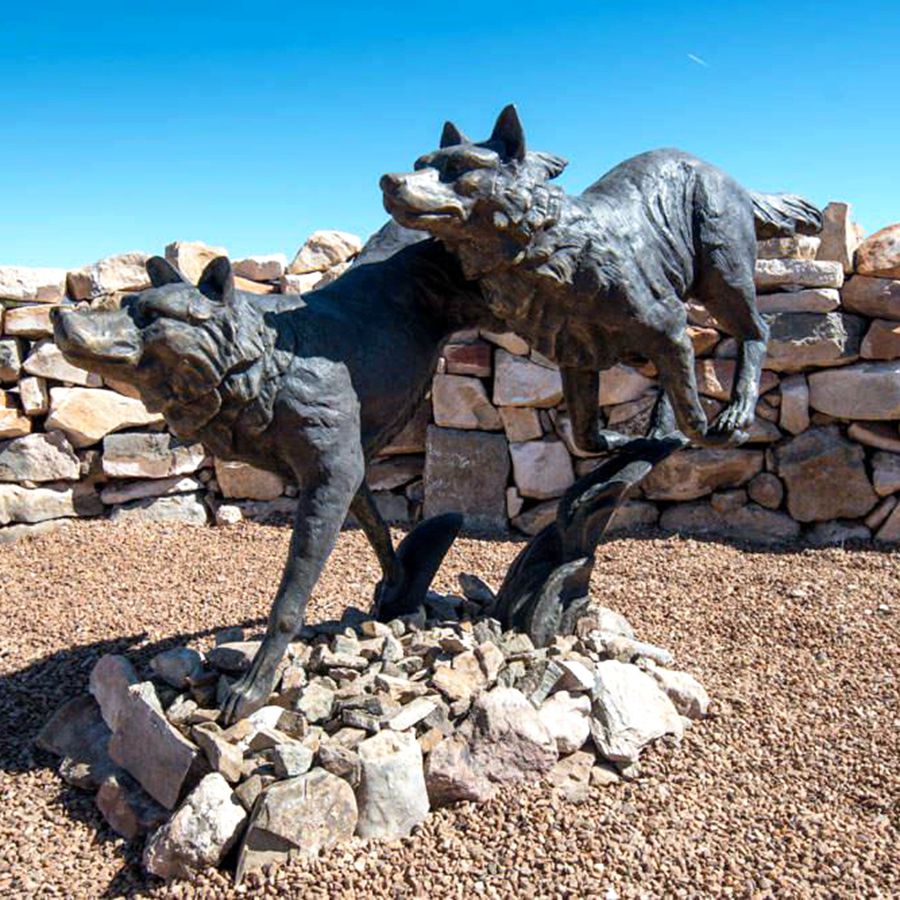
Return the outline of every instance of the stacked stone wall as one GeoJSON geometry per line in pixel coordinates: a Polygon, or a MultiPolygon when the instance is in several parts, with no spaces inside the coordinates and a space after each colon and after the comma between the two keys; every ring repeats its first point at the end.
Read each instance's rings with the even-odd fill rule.
{"type": "MultiPolygon", "coordinates": [[[[671,531],[771,543],[807,539],[820,544],[870,536],[889,543],[900,539],[900,225],[889,226],[863,241],[843,202],[827,206],[823,235],[760,242],[757,267],[759,307],[772,329],[755,420],[748,443],[738,448],[688,449],[670,458],[652,474],[618,515],[617,528],[652,525],[671,531]]],[[[75,271],[0,266],[0,541],[44,530],[78,516],[224,523],[291,513],[297,488],[271,473],[211,458],[202,447],[178,442],[127,385],[104,380],[66,363],[52,339],[49,311],[58,304],[117,305],[123,293],[147,287],[143,253],[124,253],[75,271]]],[[[469,331],[454,335],[445,347],[428,401],[405,430],[370,468],[369,483],[386,518],[400,524],[448,510],[462,510],[472,528],[501,533],[510,528],[532,534],[553,518],[560,494],[597,462],[574,449],[558,371],[516,335],[469,331]]],[[[338,277],[359,250],[359,239],[340,232],[316,232],[290,262],[279,253],[234,261],[239,288],[259,293],[309,291],[338,277]]],[[[697,354],[697,382],[710,419],[725,405],[734,375],[736,346],[704,309],[689,303],[690,334],[697,354]]],[[[658,389],[652,365],[637,369],[622,365],[602,374],[598,402],[609,428],[635,434],[643,432],[658,389]]],[[[181,241],[167,246],[165,255],[191,279],[224,248],[181,241]]]]}

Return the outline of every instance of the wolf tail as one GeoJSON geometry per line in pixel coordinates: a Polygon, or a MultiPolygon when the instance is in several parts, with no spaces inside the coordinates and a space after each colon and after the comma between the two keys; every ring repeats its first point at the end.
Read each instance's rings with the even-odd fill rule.
{"type": "Polygon", "coordinates": [[[750,192],[754,214],[756,237],[760,239],[791,236],[795,234],[815,234],[821,231],[823,222],[821,211],[799,195],[791,194],[769,194],[750,192]]]}

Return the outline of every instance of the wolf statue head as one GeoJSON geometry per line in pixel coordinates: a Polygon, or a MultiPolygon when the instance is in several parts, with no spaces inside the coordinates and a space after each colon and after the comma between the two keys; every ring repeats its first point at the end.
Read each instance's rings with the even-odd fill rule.
{"type": "Polygon", "coordinates": [[[568,163],[561,158],[544,152],[527,151],[524,131],[515,107],[509,104],[499,115],[489,139],[477,143],[470,140],[450,122],[445,123],[438,149],[419,158],[409,174],[385,174],[380,181],[386,209],[400,225],[432,234],[458,255],[468,278],[478,277],[506,263],[519,263],[533,247],[536,235],[557,222],[563,191],[546,183],[560,174],[568,163]]]}
{"type": "Polygon", "coordinates": [[[149,410],[162,413],[174,434],[191,439],[223,411],[231,411],[230,421],[240,415],[243,424],[263,428],[268,423],[271,404],[264,375],[264,363],[271,341],[260,310],[245,296],[235,290],[231,265],[224,256],[210,261],[195,287],[162,257],[152,257],[146,265],[152,288],[126,297],[120,309],[106,310],[56,308],[52,313],[55,340],[67,361],[107,378],[134,386],[149,410]]]}

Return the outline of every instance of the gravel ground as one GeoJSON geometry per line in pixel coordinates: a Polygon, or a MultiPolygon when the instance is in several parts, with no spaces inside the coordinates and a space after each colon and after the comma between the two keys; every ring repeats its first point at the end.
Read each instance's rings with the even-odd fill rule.
{"type": "MultiPolygon", "coordinates": [[[[714,716],[690,729],[680,746],[659,746],[645,756],[640,780],[594,790],[583,805],[566,805],[542,785],[517,790],[479,807],[466,805],[434,814],[413,837],[393,844],[352,844],[245,885],[239,893],[304,897],[429,897],[900,896],[900,572],[895,554],[870,549],[756,553],[725,545],[658,537],[622,539],[602,548],[594,581],[595,597],[629,617],[639,637],[673,649],[679,666],[698,676],[714,698],[714,716]]],[[[89,670],[102,652],[139,652],[143,658],[186,639],[209,644],[211,629],[262,620],[288,543],[287,529],[249,525],[217,530],[79,523],[58,534],[0,548],[3,626],[0,635],[0,897],[230,896],[228,878],[215,872],[168,887],[140,872],[139,849],[114,835],[95,811],[90,797],[60,782],[51,758],[31,745],[36,732],[55,706],[86,687],[89,670]]],[[[349,603],[365,606],[378,569],[360,533],[344,533],[310,607],[310,618],[330,617],[349,603]]],[[[496,586],[520,544],[460,540],[449,555],[436,586],[453,591],[456,571],[474,571],[496,586]]]]}

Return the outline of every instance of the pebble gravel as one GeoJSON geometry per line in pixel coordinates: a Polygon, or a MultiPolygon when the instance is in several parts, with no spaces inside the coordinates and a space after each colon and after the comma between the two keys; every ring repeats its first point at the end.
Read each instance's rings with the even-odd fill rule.
{"type": "MultiPolygon", "coordinates": [[[[90,668],[104,652],[128,652],[144,663],[158,651],[187,642],[209,647],[214,630],[229,625],[261,626],[290,537],[286,528],[248,524],[219,529],[78,522],[57,533],[0,548],[0,897],[505,897],[900,897],[900,570],[897,554],[867,547],[760,553],[729,545],[658,536],[621,538],[601,547],[592,587],[596,600],[625,614],[640,638],[673,650],[677,666],[696,675],[714,697],[710,717],[689,730],[679,746],[658,744],[643,756],[638,779],[593,789],[578,806],[562,801],[546,784],[508,790],[489,803],[437,811],[410,837],[388,845],[355,841],[310,860],[301,860],[232,889],[228,874],[210,871],[189,882],[164,884],[140,871],[140,847],[115,836],[95,810],[91,797],[62,783],[52,758],[32,745],[40,726],[60,703],[85,689],[90,668]]],[[[336,616],[348,604],[366,607],[379,570],[360,532],[345,532],[310,604],[310,620],[336,616]]],[[[435,587],[453,592],[456,572],[474,571],[496,587],[521,544],[460,539],[446,559],[435,587]]]]}

